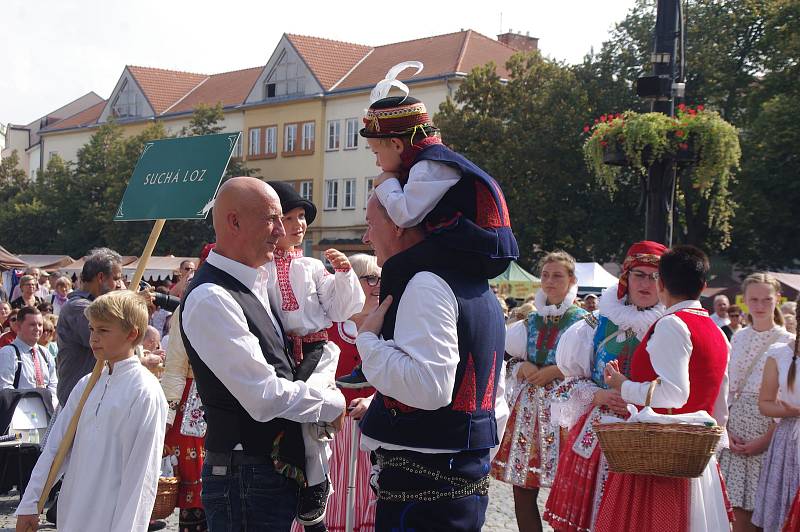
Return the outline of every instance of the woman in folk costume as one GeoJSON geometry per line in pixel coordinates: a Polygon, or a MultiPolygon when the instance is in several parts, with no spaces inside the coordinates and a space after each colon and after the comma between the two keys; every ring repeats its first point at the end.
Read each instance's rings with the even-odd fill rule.
{"type": "Polygon", "coordinates": [[[535,303],[537,310],[524,321],[514,323],[507,331],[505,350],[512,358],[508,364],[509,384],[512,409],[499,450],[492,463],[492,475],[499,480],[510,483],[514,486],[515,511],[519,528],[522,532],[540,530],[542,526],[537,504],[538,488],[550,486],[555,475],[559,452],[560,428],[551,418],[551,405],[558,395],[563,375],[556,364],[555,355],[559,340],[563,332],[588,314],[573,303],[577,293],[577,280],[575,276],[575,261],[569,254],[560,251],[547,254],[542,261],[541,272],[542,289],[537,293],[535,303]]]}
{"type": "Polygon", "coordinates": [[[793,336],[782,327],[783,318],[778,308],[780,297],[780,285],[775,278],[766,273],[756,273],[747,277],[742,283],[742,292],[752,320],[752,325],[737,332],[732,339],[731,348],[729,404],[730,415],[727,428],[731,447],[720,452],[720,466],[727,485],[736,520],[734,524],[734,532],[757,530],[751,520],[756,501],[756,493],[764,454],[768,448],[776,425],[772,418],[762,415],[758,407],[758,396],[763,374],[767,351],[772,344],[789,342],[793,336]]]}
{"type": "Polygon", "coordinates": [[[604,290],[599,303],[599,316],[589,315],[569,328],[559,340],[556,356],[557,365],[566,378],[563,386],[568,390],[568,398],[564,403],[554,406],[554,415],[562,426],[570,428],[569,436],[562,445],[556,476],[546,504],[545,518],[556,530],[577,532],[590,530],[597,510],[608,470],[592,426],[602,416],[616,415],[622,418],[627,417],[626,404],[617,392],[608,389],[603,376],[604,365],[613,360],[618,360],[623,373],[629,376],[632,355],[646,333],[665,310],[659,303],[656,283],[659,258],[667,250],[662,244],[644,240],[631,246],[623,263],[619,284],[604,290]]]}
{"type": "MultiPolygon", "coordinates": [[[[348,491],[348,485],[355,486],[354,506],[348,510],[354,512],[353,527],[354,532],[369,532],[375,529],[376,498],[369,481],[372,468],[369,451],[351,448],[353,432],[358,430],[357,423],[368,407],[372,396],[375,392],[374,388],[341,389],[350,410],[344,420],[342,429],[333,440],[330,464],[333,491],[325,521],[330,532],[345,532],[348,491]],[[348,471],[352,452],[357,453],[357,471],[355,479],[348,479],[348,471]]],[[[352,269],[358,277],[366,298],[363,308],[344,322],[334,323],[328,330],[329,339],[340,348],[339,360],[336,372],[337,376],[349,375],[361,361],[356,345],[357,330],[368,315],[378,307],[381,281],[381,270],[374,255],[356,254],[349,257],[352,269]]]]}
{"type": "MultiPolygon", "coordinates": [[[[178,499],[179,517],[179,528],[181,532],[205,532],[208,528],[201,498],[203,461],[205,454],[203,423],[197,423],[203,416],[196,387],[192,385],[195,380],[179,330],[179,312],[173,312],[169,329],[176,332],[168,339],[164,373],[161,378],[161,385],[169,406],[167,418],[167,431],[165,439],[165,449],[175,455],[178,460],[177,475],[180,479],[178,499]]],[[[203,263],[215,244],[207,244],[202,250],[199,263],[203,263]]]]}
{"type": "MultiPolygon", "coordinates": [[[[779,532],[786,521],[796,494],[800,485],[800,389],[797,385],[797,361],[800,343],[795,340],[794,344],[776,344],[768,350],[759,397],[759,408],[762,414],[779,420],[768,450],[763,459],[752,523],[768,532],[779,532]]],[[[800,523],[796,523],[796,530],[800,529],[800,523]]]]}
{"type": "MultiPolygon", "coordinates": [[[[666,307],[665,315],[652,326],[632,356],[629,379],[619,371],[620,363],[617,359],[606,364],[604,377],[609,388],[619,391],[627,403],[643,406],[651,382],[659,379],[650,404],[658,414],[681,414],[706,411],[724,428],[727,418],[727,368],[729,348],[726,338],[697,300],[705,286],[709,263],[705,253],[691,246],[677,246],[662,255],[659,265],[658,297],[666,307]]],[[[700,478],[679,478],[609,472],[594,528],[599,532],[645,531],[706,532],[728,531],[730,527],[725,488],[713,455],[700,478]]]]}
{"type": "MultiPolygon", "coordinates": [[[[267,289],[271,307],[278,317],[293,347],[292,352],[296,365],[296,380],[303,380],[316,389],[333,388],[339,353],[339,347],[329,340],[327,331],[334,321],[343,321],[362,309],[365,297],[357,277],[345,255],[331,248],[324,253],[336,272],[331,275],[320,260],[303,256],[301,247],[308,225],[314,221],[317,208],[309,201],[302,198],[290,183],[274,181],[269,183],[279,196],[283,212],[282,222],[287,233],[278,239],[273,260],[265,265],[269,278],[278,282],[268,282],[267,289]]],[[[300,490],[296,522],[315,530],[324,530],[324,520],[330,487],[328,479],[331,435],[326,424],[304,424],[302,428],[306,459],[305,475],[308,486],[300,490]]]]}

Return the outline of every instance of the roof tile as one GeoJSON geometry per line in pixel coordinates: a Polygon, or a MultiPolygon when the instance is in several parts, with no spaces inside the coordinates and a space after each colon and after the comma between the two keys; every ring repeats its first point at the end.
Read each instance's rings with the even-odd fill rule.
{"type": "Polygon", "coordinates": [[[286,36],[314,74],[322,86],[323,90],[329,90],[340,80],[361,60],[373,49],[368,46],[321,38],[291,34],[287,34],[286,36]]]}
{"type": "Polygon", "coordinates": [[[67,129],[86,126],[88,125],[95,124],[102,113],[107,101],[103,100],[95,105],[75,114],[65,118],[48,126],[45,131],[50,131],[67,129]]]}
{"type": "Polygon", "coordinates": [[[153,108],[156,116],[162,113],[209,77],[209,75],[146,67],[130,66],[128,68],[153,108]]]}
{"type": "Polygon", "coordinates": [[[199,104],[215,105],[220,101],[224,107],[243,103],[264,68],[260,66],[252,68],[217,74],[211,76],[183,99],[167,110],[168,114],[192,111],[199,104]]]}

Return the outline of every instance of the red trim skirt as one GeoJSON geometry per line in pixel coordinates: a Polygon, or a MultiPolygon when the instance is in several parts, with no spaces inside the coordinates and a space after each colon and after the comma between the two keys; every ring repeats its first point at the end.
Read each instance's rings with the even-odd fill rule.
{"type": "MultiPolygon", "coordinates": [[[[556,476],[546,503],[544,517],[556,531],[586,532],[590,530],[594,508],[595,494],[599,474],[602,451],[597,443],[588,459],[576,453],[573,448],[577,441],[584,433],[584,425],[594,410],[590,408],[571,429],[565,442],[562,446],[556,476]]],[[[596,438],[592,431],[582,439],[596,438]]],[[[592,441],[586,441],[587,447],[592,441]]]]}
{"type": "Polygon", "coordinates": [[[689,514],[691,491],[690,480],[685,478],[673,478],[643,475],[609,473],[595,526],[596,532],[612,532],[656,530],[663,532],[689,532],[689,514]]]}
{"type": "Polygon", "coordinates": [[[783,526],[783,532],[795,532],[800,531],[800,491],[799,489],[795,497],[794,497],[792,505],[783,526]]]}
{"type": "Polygon", "coordinates": [[[183,393],[174,422],[167,433],[165,439],[165,445],[178,457],[178,464],[176,468],[176,472],[180,479],[178,507],[182,509],[195,508],[202,508],[201,495],[202,484],[201,477],[203,461],[205,455],[204,438],[183,435],[180,431],[185,404],[193,379],[187,379],[183,393]]]}

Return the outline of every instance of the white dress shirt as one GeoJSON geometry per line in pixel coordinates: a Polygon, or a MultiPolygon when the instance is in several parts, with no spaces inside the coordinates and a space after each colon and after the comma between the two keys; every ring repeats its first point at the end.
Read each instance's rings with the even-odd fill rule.
{"type": "MultiPolygon", "coordinates": [[[[111,374],[105,366],[98,381],[89,394],[79,421],[74,442],[59,473],[64,479],[58,502],[58,528],[63,531],[100,532],[145,532],[148,527],[156,495],[166,426],[167,404],[157,379],[134,356],[115,363],[111,374]]],[[[64,408],[57,418],[35,467],[16,515],[37,514],[37,504],[51,465],[89,379],[87,374],[74,387],[64,408]]]]}
{"type": "Polygon", "coordinates": [[[31,350],[35,347],[44,382],[44,386],[52,392],[54,400],[58,381],[55,365],[50,363],[50,359],[43,346],[29,346],[18,337],[11,344],[0,349],[0,389],[12,389],[17,366],[17,360],[14,345],[19,349],[21,360],[21,371],[18,389],[29,389],[36,388],[35,368],[31,350]]]}
{"type": "MultiPolygon", "coordinates": [[[[337,390],[314,390],[304,382],[288,380],[277,376],[274,369],[265,359],[257,338],[250,331],[243,311],[227,290],[215,284],[205,283],[195,288],[185,301],[182,315],[184,331],[201,359],[238,401],[255,421],[265,422],[278,418],[307,423],[320,421],[331,422],[344,412],[345,402],[343,395],[337,390]]],[[[212,251],[207,259],[209,263],[231,275],[255,294],[269,315],[280,336],[280,329],[270,309],[267,291],[268,276],[265,268],[251,268],[212,251]]]]}
{"type": "Polygon", "coordinates": [[[409,176],[405,186],[401,186],[396,178],[387,179],[376,188],[375,192],[394,223],[401,227],[408,228],[418,225],[433,209],[451,187],[457,183],[461,176],[459,171],[443,163],[433,161],[423,160],[413,165],[409,172],[409,176]]]}
{"type": "MultiPolygon", "coordinates": [[[[456,370],[460,360],[457,334],[458,304],[452,289],[442,278],[430,272],[419,272],[410,280],[399,302],[393,340],[383,340],[371,332],[363,332],[358,335],[356,343],[362,362],[362,370],[370,383],[380,392],[412,407],[424,410],[435,410],[450,404],[455,386],[456,370]]],[[[501,372],[496,394],[495,409],[499,436],[501,438],[509,412],[504,397],[505,375],[501,372]]],[[[375,440],[362,434],[361,441],[364,448],[374,450],[380,447],[391,450],[409,450],[428,453],[456,452],[451,450],[403,447],[375,440]]]]}

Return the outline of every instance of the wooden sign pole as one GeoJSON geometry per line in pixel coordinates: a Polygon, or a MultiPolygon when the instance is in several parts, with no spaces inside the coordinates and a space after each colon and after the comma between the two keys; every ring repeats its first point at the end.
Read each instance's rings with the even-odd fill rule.
{"type": "MultiPolygon", "coordinates": [[[[98,360],[95,365],[68,427],[60,444],[52,464],[43,490],[38,503],[38,513],[41,514],[67,454],[72,446],[80,417],[86,401],[93,388],[96,384],[102,372],[103,363],[98,360]]],[[[142,255],[139,260],[137,268],[129,287],[132,291],[138,291],[138,286],[143,276],[148,261],[151,256],[165,223],[165,219],[157,219],[146,244],[142,255]]]]}

